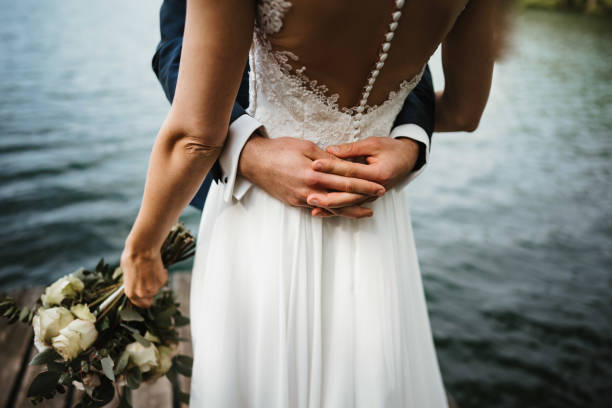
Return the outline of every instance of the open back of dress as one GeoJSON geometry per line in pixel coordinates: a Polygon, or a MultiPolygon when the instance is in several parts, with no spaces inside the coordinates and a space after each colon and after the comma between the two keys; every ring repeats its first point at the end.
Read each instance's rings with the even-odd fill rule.
{"type": "Polygon", "coordinates": [[[271,137],[290,136],[311,140],[321,147],[368,137],[388,135],[405,98],[421,79],[428,57],[436,48],[430,45],[440,39],[453,15],[449,9],[442,28],[421,33],[425,45],[411,46],[410,20],[420,16],[404,15],[419,5],[412,3],[410,8],[401,0],[378,2],[358,0],[353,1],[305,0],[262,0],[257,3],[257,18],[253,45],[250,57],[251,73],[250,108],[249,113],[264,124],[271,137]],[[411,59],[405,54],[407,46],[415,54],[411,59]]]}
{"type": "MultiPolygon", "coordinates": [[[[375,216],[362,219],[312,217],[309,208],[288,206],[254,185],[241,200],[224,200],[226,184],[211,184],[200,225],[192,275],[190,309],[194,355],[190,407],[233,408],[448,408],[433,341],[415,246],[406,190],[388,189],[385,195],[370,203],[375,216]]],[[[356,0],[352,5],[369,4],[370,9],[355,10],[344,0],[293,0],[264,0],[258,3],[256,30],[250,54],[250,114],[263,124],[270,137],[289,136],[313,141],[321,147],[373,136],[387,136],[404,100],[420,78],[429,49],[424,46],[421,58],[401,64],[401,54],[393,54],[406,10],[402,0],[385,2],[356,0]]]]}

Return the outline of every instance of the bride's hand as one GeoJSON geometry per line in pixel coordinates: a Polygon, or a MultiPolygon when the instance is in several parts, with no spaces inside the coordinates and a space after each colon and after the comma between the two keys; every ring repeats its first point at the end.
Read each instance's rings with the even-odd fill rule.
{"type": "MultiPolygon", "coordinates": [[[[326,151],[341,159],[364,157],[367,164],[335,159],[321,158],[313,161],[312,168],[317,171],[341,176],[358,178],[375,182],[389,189],[412,171],[418,158],[419,152],[418,142],[408,138],[370,137],[359,141],[335,146],[328,146],[326,151]]],[[[309,195],[308,202],[316,199],[320,205],[329,211],[333,212],[333,207],[337,204],[332,193],[324,194],[314,193],[309,195]]]]}
{"type": "Polygon", "coordinates": [[[377,197],[384,193],[384,187],[377,183],[362,179],[318,172],[312,168],[313,161],[319,159],[340,160],[321,149],[314,143],[304,140],[288,137],[270,139],[255,135],[246,143],[240,157],[239,166],[240,174],[276,198],[292,206],[313,208],[312,215],[340,215],[352,218],[360,218],[372,215],[372,209],[360,205],[377,197]],[[307,197],[313,193],[324,196],[331,195],[336,206],[336,214],[329,213],[314,202],[307,202],[307,197]]]}
{"type": "Polygon", "coordinates": [[[137,251],[132,249],[128,243],[124,249],[121,256],[120,265],[123,271],[125,294],[134,305],[143,308],[147,308],[151,306],[155,295],[168,281],[168,270],[164,268],[161,256],[161,252],[157,250],[137,251]]]}

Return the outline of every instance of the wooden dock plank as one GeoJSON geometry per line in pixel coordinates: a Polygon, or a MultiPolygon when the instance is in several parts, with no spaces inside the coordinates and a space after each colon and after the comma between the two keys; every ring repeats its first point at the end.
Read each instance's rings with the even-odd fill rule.
{"type": "Polygon", "coordinates": [[[173,397],[172,386],[168,379],[165,376],[158,379],[155,383],[149,384],[144,383],[137,389],[132,391],[132,400],[134,408],[170,408],[173,404],[173,397]]]}
{"type": "MultiPolygon", "coordinates": [[[[172,277],[172,287],[178,295],[181,304],[179,309],[185,316],[190,317],[190,309],[189,305],[190,299],[190,293],[191,273],[175,273],[172,277]]],[[[193,356],[192,345],[191,341],[179,343],[179,354],[193,356]]],[[[189,393],[191,383],[189,378],[179,375],[179,381],[181,392],[189,393]]],[[[179,334],[181,338],[187,338],[191,340],[190,325],[179,328],[179,334]]],[[[186,406],[186,404],[181,404],[186,406]]]]}
{"type": "MultiPolygon", "coordinates": [[[[19,390],[16,396],[15,402],[13,406],[15,408],[30,408],[33,406],[27,398],[27,391],[34,378],[44,369],[44,366],[30,366],[28,365],[23,376],[19,390]]],[[[66,401],[69,393],[65,394],[57,394],[52,400],[45,400],[40,404],[36,405],[37,407],[46,408],[62,408],[66,406],[66,401]]],[[[31,347],[27,361],[28,363],[38,352],[34,347],[31,347]]]]}
{"type": "MultiPolygon", "coordinates": [[[[33,337],[33,331],[31,327],[18,321],[10,326],[4,318],[0,322],[0,360],[2,363],[0,366],[0,383],[5,392],[0,393],[0,407],[9,407],[12,399],[16,397],[15,393],[20,384],[23,364],[27,357],[33,337]]],[[[19,306],[25,306],[32,307],[41,293],[40,287],[35,289],[22,290],[14,294],[14,298],[19,306]]]]}

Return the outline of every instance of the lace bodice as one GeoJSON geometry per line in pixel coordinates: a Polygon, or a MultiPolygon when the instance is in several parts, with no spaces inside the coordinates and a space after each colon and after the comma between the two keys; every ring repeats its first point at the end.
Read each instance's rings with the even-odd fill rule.
{"type": "Polygon", "coordinates": [[[285,15],[291,10],[292,4],[284,0],[262,0],[258,2],[254,38],[249,58],[251,68],[250,79],[250,101],[248,113],[262,123],[270,137],[292,136],[312,141],[322,148],[328,145],[343,143],[373,136],[389,135],[395,118],[401,109],[405,98],[420,80],[426,66],[413,78],[402,81],[397,89],[391,91],[385,101],[377,105],[368,105],[368,98],[384,65],[400,18],[404,0],[395,0],[395,8],[389,19],[389,29],[381,40],[380,52],[361,90],[361,97],[358,105],[349,107],[339,107],[338,102],[339,94],[330,94],[328,87],[309,77],[306,66],[295,68],[299,63],[299,57],[291,51],[274,49],[268,37],[282,31],[285,15]]]}

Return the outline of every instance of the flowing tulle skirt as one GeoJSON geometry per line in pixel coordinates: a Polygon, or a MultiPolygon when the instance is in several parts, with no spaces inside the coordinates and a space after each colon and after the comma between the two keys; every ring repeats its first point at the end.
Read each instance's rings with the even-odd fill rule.
{"type": "Polygon", "coordinates": [[[368,204],[374,211],[374,217],[360,219],[311,217],[309,209],[287,206],[254,185],[240,202],[226,203],[222,198],[225,185],[212,183],[200,223],[191,288],[191,323],[194,359],[190,406],[194,408],[434,408],[448,407],[433,342],[415,247],[406,191],[389,190],[384,196],[368,204]]]}

